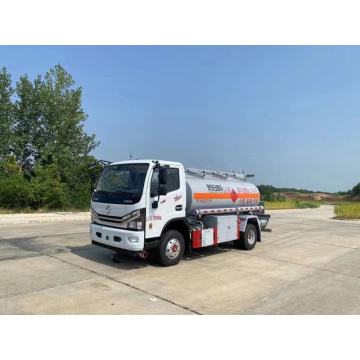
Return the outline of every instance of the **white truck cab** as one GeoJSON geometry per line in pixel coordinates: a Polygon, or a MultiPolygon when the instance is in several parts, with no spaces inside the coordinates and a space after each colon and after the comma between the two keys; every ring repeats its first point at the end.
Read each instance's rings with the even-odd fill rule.
{"type": "Polygon", "coordinates": [[[161,264],[168,266],[177,264],[182,257],[186,247],[190,250],[207,246],[213,246],[226,241],[235,241],[237,245],[251,250],[261,238],[261,228],[267,225],[269,218],[263,211],[263,207],[259,205],[259,194],[255,186],[244,182],[244,178],[236,180],[236,175],[207,171],[203,172],[184,168],[183,164],[176,162],[152,160],[128,160],[130,161],[117,162],[105,167],[96,185],[91,202],[91,220],[90,231],[93,244],[109,248],[119,252],[133,252],[143,258],[147,257],[150,251],[156,254],[161,264]]]}

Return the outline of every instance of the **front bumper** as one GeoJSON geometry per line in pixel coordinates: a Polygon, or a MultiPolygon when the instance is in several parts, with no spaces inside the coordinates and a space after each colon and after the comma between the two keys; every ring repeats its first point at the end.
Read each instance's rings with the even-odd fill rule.
{"type": "Polygon", "coordinates": [[[92,223],[90,225],[90,236],[92,241],[104,245],[108,247],[128,250],[131,251],[140,251],[144,249],[144,231],[129,231],[129,230],[113,228],[92,223]]]}

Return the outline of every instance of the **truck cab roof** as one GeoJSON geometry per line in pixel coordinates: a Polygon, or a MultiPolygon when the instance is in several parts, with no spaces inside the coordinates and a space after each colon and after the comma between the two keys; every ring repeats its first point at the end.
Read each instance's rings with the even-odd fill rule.
{"type": "Polygon", "coordinates": [[[183,165],[181,163],[177,162],[162,160],[150,159],[137,159],[135,160],[130,160],[115,162],[110,164],[111,167],[111,165],[128,164],[139,164],[150,163],[148,164],[154,163],[158,161],[161,165],[167,165],[172,166],[183,167],[183,165]]]}

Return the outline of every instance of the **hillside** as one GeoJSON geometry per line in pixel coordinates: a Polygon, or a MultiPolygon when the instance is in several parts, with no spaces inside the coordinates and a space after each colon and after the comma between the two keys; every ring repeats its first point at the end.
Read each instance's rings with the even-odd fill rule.
{"type": "Polygon", "coordinates": [[[269,201],[284,201],[288,200],[311,201],[320,201],[333,203],[334,202],[345,202],[360,201],[360,194],[354,190],[358,187],[356,187],[351,191],[346,192],[342,193],[330,193],[318,191],[314,191],[302,189],[284,188],[277,188],[273,186],[269,185],[258,185],[261,194],[262,200],[269,201]]]}
{"type": "Polygon", "coordinates": [[[279,192],[278,194],[282,197],[288,200],[310,200],[328,202],[339,202],[356,201],[360,201],[360,196],[342,195],[334,194],[319,192],[308,193],[308,194],[297,192],[279,192]]]}

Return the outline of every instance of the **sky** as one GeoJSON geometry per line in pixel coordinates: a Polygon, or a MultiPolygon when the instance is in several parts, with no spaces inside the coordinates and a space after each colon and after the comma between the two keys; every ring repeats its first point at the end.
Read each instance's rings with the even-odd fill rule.
{"type": "Polygon", "coordinates": [[[0,67],[6,67],[15,81],[25,73],[32,78],[59,63],[74,77],[76,85],[83,87],[83,107],[88,116],[85,126],[86,131],[95,134],[101,145],[92,153],[98,158],[113,161],[127,160],[131,152],[134,158],[149,158],[178,161],[189,167],[223,170],[240,169],[256,174],[255,183],[333,192],[352,188],[360,179],[360,47],[329,46],[94,46],[0,46],[0,67]]]}

